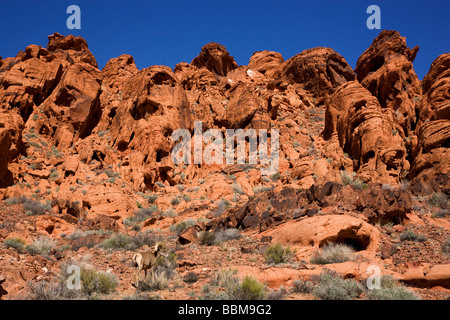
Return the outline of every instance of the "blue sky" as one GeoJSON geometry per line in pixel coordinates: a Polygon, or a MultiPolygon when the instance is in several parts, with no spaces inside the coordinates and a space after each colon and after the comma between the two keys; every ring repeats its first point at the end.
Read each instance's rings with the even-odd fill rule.
{"type": "Polygon", "coordinates": [[[450,1],[408,1],[404,0],[388,1],[340,0],[292,1],[234,1],[185,1],[168,0],[164,1],[115,1],[98,0],[82,1],[48,0],[36,1],[25,0],[2,2],[0,15],[1,40],[0,45],[0,57],[14,56],[29,44],[47,45],[47,36],[55,32],[65,35],[70,34],[85,37],[101,69],[109,59],[125,53],[132,55],[139,69],[158,64],[173,67],[181,61],[191,62],[204,44],[213,41],[223,44],[234,57],[239,65],[247,64],[254,51],[269,50],[280,52],[286,60],[305,49],[321,46],[331,47],[345,57],[349,64],[354,68],[358,58],[381,30],[370,30],[365,26],[368,15],[365,10],[373,3],[381,8],[381,28],[399,31],[406,38],[409,48],[419,44],[420,49],[414,64],[415,70],[421,80],[427,72],[432,62],[438,55],[450,51],[448,16],[450,9],[450,1]],[[81,30],[68,30],[66,26],[67,15],[66,10],[71,3],[81,7],[81,30]]]}

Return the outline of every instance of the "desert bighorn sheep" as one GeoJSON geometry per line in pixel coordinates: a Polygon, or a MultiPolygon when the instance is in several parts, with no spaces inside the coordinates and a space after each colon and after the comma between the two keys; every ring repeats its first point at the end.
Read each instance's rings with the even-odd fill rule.
{"type": "Polygon", "coordinates": [[[159,257],[162,255],[161,250],[165,246],[159,242],[155,244],[154,250],[143,252],[139,252],[135,254],[132,258],[133,267],[135,270],[135,286],[137,287],[139,284],[139,276],[141,271],[144,270],[145,276],[147,276],[147,271],[148,269],[152,270],[154,268],[159,257]]]}

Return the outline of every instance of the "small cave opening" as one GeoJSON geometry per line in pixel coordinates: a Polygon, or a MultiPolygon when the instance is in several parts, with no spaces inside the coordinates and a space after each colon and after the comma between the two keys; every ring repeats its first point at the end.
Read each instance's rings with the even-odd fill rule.
{"type": "Polygon", "coordinates": [[[45,231],[49,234],[52,234],[54,230],[55,226],[53,225],[47,225],[49,226],[45,227],[45,231]]]}
{"type": "Polygon", "coordinates": [[[376,71],[382,67],[385,61],[383,56],[375,56],[371,61],[369,65],[369,74],[370,72],[374,72],[376,71]]]}
{"type": "Polygon", "coordinates": [[[349,233],[345,232],[344,234],[339,234],[336,238],[332,239],[328,239],[320,243],[319,247],[323,247],[324,245],[332,243],[339,244],[344,244],[351,247],[357,252],[364,250],[366,250],[370,243],[370,237],[366,235],[362,235],[362,236],[357,235],[353,232],[349,233]]]}
{"type": "Polygon", "coordinates": [[[127,150],[128,148],[128,144],[129,146],[128,142],[124,141],[120,141],[117,145],[117,149],[121,152],[123,152],[127,150]]]}
{"type": "Polygon", "coordinates": [[[156,152],[156,162],[161,162],[163,158],[167,157],[169,154],[170,153],[166,151],[161,149],[158,149],[156,152]]]}

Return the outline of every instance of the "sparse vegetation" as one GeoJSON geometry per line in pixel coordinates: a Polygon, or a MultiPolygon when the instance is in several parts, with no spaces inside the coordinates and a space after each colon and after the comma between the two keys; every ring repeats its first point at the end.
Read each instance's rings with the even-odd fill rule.
{"type": "Polygon", "coordinates": [[[42,215],[46,213],[47,212],[51,211],[51,207],[47,204],[45,204],[45,205],[38,201],[30,199],[24,196],[20,196],[18,197],[10,198],[5,201],[6,203],[11,205],[18,204],[23,204],[24,206],[24,210],[27,215],[42,215]]]}
{"type": "Polygon", "coordinates": [[[199,243],[202,245],[212,246],[213,245],[216,243],[216,237],[214,232],[208,231],[201,231],[199,235],[199,243]]]}
{"type": "Polygon", "coordinates": [[[430,205],[443,209],[446,209],[448,206],[448,197],[446,194],[440,193],[433,193],[428,201],[430,205]]]}
{"type": "Polygon", "coordinates": [[[302,279],[296,279],[298,280],[294,280],[292,284],[293,284],[291,289],[293,293],[312,293],[315,287],[312,282],[302,279]]]}
{"type": "Polygon", "coordinates": [[[253,188],[253,192],[256,194],[269,191],[273,190],[273,187],[271,186],[257,186],[253,188]]]}
{"type": "Polygon", "coordinates": [[[400,240],[403,241],[412,241],[423,242],[427,240],[427,239],[425,236],[421,235],[419,235],[410,230],[407,230],[400,234],[400,240]]]}
{"type": "Polygon", "coordinates": [[[313,294],[317,297],[324,300],[352,300],[360,295],[363,291],[362,286],[356,281],[352,279],[344,279],[338,274],[334,272],[330,272],[326,271],[321,274],[318,278],[318,283],[317,287],[313,290],[313,294]]]}
{"type": "Polygon", "coordinates": [[[29,291],[25,299],[30,300],[78,300],[88,298],[79,290],[72,290],[68,288],[67,283],[63,281],[53,282],[44,281],[28,281],[27,284],[29,291]]]}
{"type": "Polygon", "coordinates": [[[355,178],[356,174],[354,171],[350,176],[346,171],[341,171],[341,180],[344,185],[345,186],[349,185],[358,190],[365,189],[369,188],[367,187],[369,186],[365,183],[364,183],[359,179],[355,178]]]}
{"type": "Polygon", "coordinates": [[[90,296],[94,293],[108,294],[109,293],[114,292],[118,284],[118,280],[117,277],[110,273],[102,272],[103,271],[98,272],[93,269],[81,269],[81,273],[82,291],[90,296]]]}
{"type": "Polygon", "coordinates": [[[19,252],[22,252],[24,248],[25,244],[25,242],[23,239],[17,238],[8,238],[3,241],[4,246],[7,248],[12,248],[19,252]]]}
{"type": "Polygon", "coordinates": [[[231,300],[261,300],[265,299],[267,292],[267,288],[261,283],[257,280],[250,276],[246,276],[242,282],[237,283],[228,287],[227,289],[227,293],[231,300]]]}
{"type": "Polygon", "coordinates": [[[225,242],[231,240],[243,238],[239,230],[232,228],[229,229],[226,229],[217,231],[215,234],[215,241],[216,243],[220,243],[225,242]]]}
{"type": "Polygon", "coordinates": [[[152,246],[162,238],[160,236],[149,233],[140,233],[134,236],[130,236],[125,234],[119,233],[101,242],[99,245],[101,248],[109,250],[135,250],[145,245],[152,246]]]}
{"type": "Polygon", "coordinates": [[[420,298],[415,294],[409,290],[405,287],[400,285],[389,275],[383,275],[380,280],[380,289],[374,289],[370,290],[366,293],[368,300],[419,300],[420,298]]]}
{"type": "Polygon", "coordinates": [[[34,240],[33,244],[30,245],[26,247],[26,251],[31,254],[34,255],[38,254],[41,255],[48,255],[52,249],[55,249],[57,245],[57,241],[51,238],[43,236],[40,237],[34,240]]]}
{"type": "Polygon", "coordinates": [[[345,244],[335,243],[330,243],[323,246],[321,250],[317,252],[311,257],[310,262],[314,264],[325,264],[338,263],[352,260],[353,254],[355,251],[353,248],[345,244]]]}
{"type": "Polygon", "coordinates": [[[267,248],[264,254],[267,263],[272,264],[276,264],[285,263],[289,261],[293,256],[294,254],[290,248],[288,247],[286,248],[279,243],[276,243],[267,248]]]}
{"type": "Polygon", "coordinates": [[[180,234],[186,229],[191,226],[195,224],[197,222],[193,219],[189,219],[182,221],[177,224],[175,224],[170,227],[170,231],[180,234]]]}

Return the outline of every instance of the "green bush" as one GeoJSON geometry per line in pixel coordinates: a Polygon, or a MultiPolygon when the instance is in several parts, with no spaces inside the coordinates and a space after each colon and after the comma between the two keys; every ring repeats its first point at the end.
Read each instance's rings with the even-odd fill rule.
{"type": "Polygon", "coordinates": [[[284,286],[279,286],[281,287],[277,290],[270,290],[267,295],[266,299],[269,300],[282,300],[286,294],[287,292],[284,286]]]}
{"type": "Polygon", "coordinates": [[[440,193],[433,193],[430,198],[429,200],[429,204],[433,206],[438,207],[442,209],[444,209],[448,207],[448,197],[446,194],[440,193]]]}
{"type": "Polygon", "coordinates": [[[228,269],[224,269],[218,270],[214,273],[211,281],[211,285],[216,286],[225,287],[225,288],[235,284],[238,279],[234,277],[237,273],[237,269],[233,269],[229,268],[228,269]]]}
{"type": "Polygon", "coordinates": [[[155,272],[153,271],[148,273],[146,277],[141,281],[139,281],[139,283],[137,287],[138,292],[157,291],[166,289],[168,286],[168,280],[169,280],[164,272],[155,272]]]}
{"type": "Polygon", "coordinates": [[[231,240],[243,238],[239,230],[234,228],[229,228],[231,229],[220,230],[215,233],[216,240],[215,241],[216,243],[220,243],[225,242],[231,240]]]}
{"type": "Polygon", "coordinates": [[[359,283],[352,279],[344,279],[335,273],[325,272],[319,276],[319,282],[317,287],[313,290],[313,294],[317,297],[324,300],[352,300],[360,295],[363,291],[362,287],[359,283]]]}
{"type": "Polygon", "coordinates": [[[251,276],[246,276],[242,282],[237,285],[233,285],[227,288],[227,292],[231,300],[261,300],[265,298],[267,289],[265,286],[251,276]]]}
{"type": "Polygon", "coordinates": [[[17,238],[11,238],[3,240],[3,244],[7,247],[5,248],[12,248],[19,252],[22,252],[24,248],[25,244],[25,242],[23,239],[17,238]]]}
{"type": "Polygon", "coordinates": [[[36,239],[34,239],[33,244],[30,245],[26,247],[27,252],[33,255],[39,254],[40,255],[48,255],[52,249],[55,249],[57,245],[57,241],[48,237],[43,236],[36,239]]]}
{"type": "Polygon", "coordinates": [[[279,264],[288,262],[293,256],[294,254],[290,248],[288,246],[287,248],[283,247],[280,243],[275,243],[277,244],[272,245],[265,251],[264,255],[267,263],[279,264]]]}
{"type": "Polygon", "coordinates": [[[197,222],[193,219],[188,219],[173,225],[169,228],[170,230],[170,231],[180,234],[186,229],[191,226],[195,224],[197,222]]]}
{"type": "Polygon", "coordinates": [[[81,273],[82,291],[90,296],[94,293],[99,293],[106,294],[114,292],[118,284],[118,279],[112,274],[104,272],[98,272],[93,269],[81,269],[81,273]]]}
{"type": "Polygon", "coordinates": [[[29,300],[73,300],[86,299],[86,296],[79,290],[73,290],[69,289],[65,281],[53,282],[49,282],[45,281],[34,282],[36,281],[28,281],[27,284],[29,291],[25,298],[29,300]]]}
{"type": "Polygon", "coordinates": [[[24,210],[27,215],[42,215],[46,213],[47,212],[51,211],[51,207],[47,204],[45,204],[45,205],[38,201],[30,199],[24,196],[20,196],[18,197],[11,198],[4,201],[8,204],[23,204],[24,206],[24,210]]]}
{"type": "Polygon", "coordinates": [[[201,231],[199,235],[199,243],[202,245],[212,246],[212,245],[216,244],[216,234],[210,231],[201,231]]]}
{"type": "Polygon", "coordinates": [[[400,240],[403,241],[414,241],[423,242],[427,240],[427,238],[426,237],[422,235],[418,235],[412,231],[410,230],[405,230],[400,236],[400,240]]]}
{"type": "Polygon", "coordinates": [[[355,179],[356,174],[354,171],[351,175],[351,176],[345,171],[341,171],[341,180],[344,186],[350,185],[351,186],[355,189],[359,190],[368,188],[368,185],[364,183],[359,179],[355,179]]]}
{"type": "Polygon", "coordinates": [[[371,300],[420,300],[420,298],[415,294],[407,289],[403,287],[396,287],[392,288],[388,288],[374,289],[369,291],[367,295],[368,299],[371,300]]]}
{"type": "Polygon", "coordinates": [[[99,246],[104,249],[115,250],[135,250],[145,245],[152,246],[157,242],[161,240],[161,236],[150,234],[152,233],[140,233],[134,236],[127,236],[129,235],[119,233],[101,242],[99,246]]]}
{"type": "Polygon", "coordinates": [[[157,200],[158,196],[157,194],[152,194],[148,195],[148,200],[149,204],[152,204],[157,200]]]}
{"type": "Polygon", "coordinates": [[[305,279],[296,279],[298,280],[294,280],[292,284],[293,284],[291,289],[293,293],[309,293],[313,292],[314,288],[315,288],[312,282],[304,280],[305,279]]]}
{"type": "Polygon", "coordinates": [[[317,252],[311,257],[310,262],[314,264],[325,264],[338,263],[352,260],[352,256],[354,252],[355,252],[353,248],[345,244],[335,243],[330,243],[323,246],[321,250],[317,252]]]}

